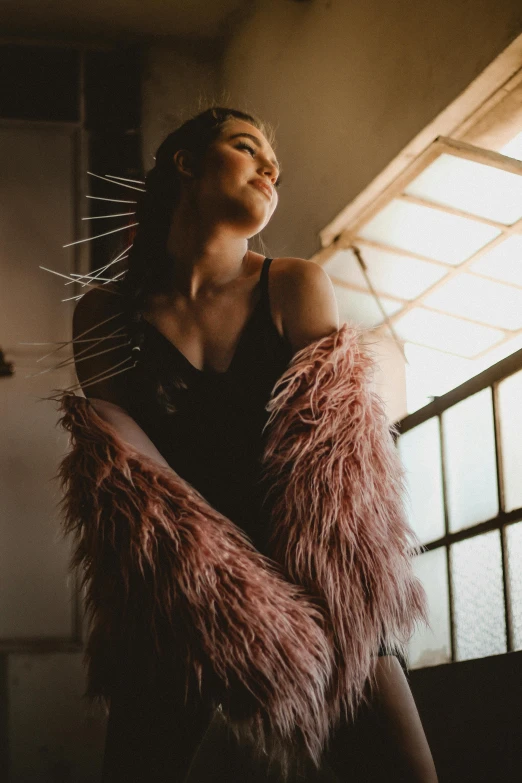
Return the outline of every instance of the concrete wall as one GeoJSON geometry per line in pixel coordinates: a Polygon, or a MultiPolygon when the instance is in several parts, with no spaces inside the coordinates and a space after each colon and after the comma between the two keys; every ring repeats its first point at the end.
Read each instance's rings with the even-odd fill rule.
{"type": "Polygon", "coordinates": [[[233,101],[248,102],[261,116],[278,126],[278,154],[285,170],[278,211],[263,234],[272,254],[309,257],[319,249],[318,232],[361,190],[522,31],[522,6],[518,0],[440,0],[437,4],[426,0],[367,0],[363,3],[352,0],[319,0],[299,3],[288,0],[258,0],[251,16],[235,29],[225,53],[223,64],[223,84],[233,101]]]}
{"type": "Polygon", "coordinates": [[[219,96],[221,45],[212,41],[201,42],[197,45],[180,39],[164,43],[145,46],[143,53],[142,95],[142,145],[144,171],[149,170],[154,164],[153,156],[158,146],[168,134],[186,119],[216,100],[219,96]]]}

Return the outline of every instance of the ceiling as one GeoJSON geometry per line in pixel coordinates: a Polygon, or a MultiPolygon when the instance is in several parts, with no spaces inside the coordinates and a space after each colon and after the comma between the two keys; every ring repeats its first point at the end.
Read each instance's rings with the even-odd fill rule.
{"type": "Polygon", "coordinates": [[[0,28],[4,39],[10,37],[56,39],[62,40],[83,41],[106,39],[165,37],[181,37],[216,38],[226,33],[232,21],[246,13],[251,5],[247,0],[149,0],[91,0],[84,2],[77,0],[2,0],[0,7],[0,28]]]}

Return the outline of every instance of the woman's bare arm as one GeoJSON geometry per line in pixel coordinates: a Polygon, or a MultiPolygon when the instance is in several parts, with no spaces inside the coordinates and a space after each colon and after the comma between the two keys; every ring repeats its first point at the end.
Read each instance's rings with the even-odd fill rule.
{"type": "Polygon", "coordinates": [[[169,465],[147,435],[124,408],[126,387],[125,373],[93,383],[89,381],[94,377],[102,378],[111,374],[111,369],[131,356],[129,346],[124,344],[127,339],[123,330],[121,337],[112,335],[114,331],[122,330],[123,319],[117,316],[122,299],[108,288],[93,288],[79,301],[75,309],[73,320],[73,339],[80,338],[84,333],[89,338],[96,338],[100,343],[90,343],[74,342],[74,349],[76,374],[84,392],[98,415],[112,426],[121,439],[141,454],[152,459],[165,468],[169,465]],[[85,345],[93,346],[85,351],[85,345]]]}
{"type": "Polygon", "coordinates": [[[89,400],[98,415],[105,421],[112,426],[122,440],[142,455],[150,458],[163,467],[170,467],[168,463],[163,457],[151,440],[131,416],[121,407],[113,403],[102,399],[89,397],[89,400]]]}

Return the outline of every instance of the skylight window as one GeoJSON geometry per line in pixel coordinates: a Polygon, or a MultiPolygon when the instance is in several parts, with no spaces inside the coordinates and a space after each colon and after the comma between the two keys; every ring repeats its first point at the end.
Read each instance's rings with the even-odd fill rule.
{"type": "MultiPolygon", "coordinates": [[[[388,325],[394,336],[409,344],[432,350],[434,362],[445,354],[462,360],[469,377],[518,347],[522,333],[522,133],[518,133],[499,153],[449,138],[439,137],[376,198],[358,212],[353,212],[323,263],[333,282],[338,296],[341,317],[373,328],[388,325]]],[[[451,373],[446,382],[452,384],[451,373]]]]}

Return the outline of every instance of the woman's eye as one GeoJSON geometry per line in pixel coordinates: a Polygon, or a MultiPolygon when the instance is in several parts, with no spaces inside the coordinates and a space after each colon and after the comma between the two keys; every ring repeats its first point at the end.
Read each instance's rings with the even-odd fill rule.
{"type": "MultiPolygon", "coordinates": [[[[243,142],[236,144],[236,149],[245,149],[249,151],[251,154],[254,158],[256,154],[256,150],[249,145],[243,142]]],[[[274,185],[278,189],[281,184],[281,178],[280,175],[274,185]]]]}
{"type": "Polygon", "coordinates": [[[238,149],[247,149],[252,155],[252,157],[255,157],[255,150],[247,144],[245,143],[239,143],[237,146],[238,149]]]}

